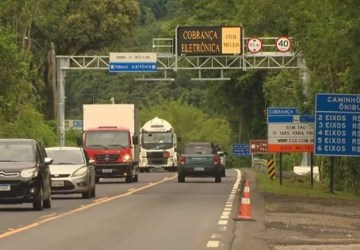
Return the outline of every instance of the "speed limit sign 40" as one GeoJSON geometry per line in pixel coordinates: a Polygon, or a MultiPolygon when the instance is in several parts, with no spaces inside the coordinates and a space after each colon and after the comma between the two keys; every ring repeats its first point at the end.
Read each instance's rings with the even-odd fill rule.
{"type": "Polygon", "coordinates": [[[276,40],[276,47],[279,52],[286,52],[290,50],[291,44],[290,39],[288,37],[284,36],[280,37],[276,40]]]}

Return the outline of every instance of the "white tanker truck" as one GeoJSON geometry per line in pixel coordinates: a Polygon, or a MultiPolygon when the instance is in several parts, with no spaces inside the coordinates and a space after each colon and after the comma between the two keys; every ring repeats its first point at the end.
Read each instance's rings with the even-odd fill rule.
{"type": "Polygon", "coordinates": [[[140,131],[140,172],[150,172],[150,169],[158,168],[174,172],[178,170],[177,159],[177,144],[180,139],[176,134],[171,124],[167,121],[158,117],[155,117],[145,123],[142,127],[140,131]]]}

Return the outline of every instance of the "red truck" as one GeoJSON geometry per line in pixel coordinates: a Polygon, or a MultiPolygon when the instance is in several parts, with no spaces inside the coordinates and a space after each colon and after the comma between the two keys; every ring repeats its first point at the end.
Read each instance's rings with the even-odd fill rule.
{"type": "Polygon", "coordinates": [[[138,181],[139,165],[139,155],[140,149],[138,144],[140,127],[140,123],[138,115],[138,110],[134,104],[85,104],[83,107],[83,130],[82,145],[88,157],[95,161],[96,183],[100,183],[100,178],[125,178],[125,182],[129,183],[138,181]]]}

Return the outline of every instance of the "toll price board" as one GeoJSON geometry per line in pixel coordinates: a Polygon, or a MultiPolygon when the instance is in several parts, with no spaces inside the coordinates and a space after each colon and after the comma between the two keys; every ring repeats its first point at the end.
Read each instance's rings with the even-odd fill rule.
{"type": "Polygon", "coordinates": [[[360,95],[356,94],[333,94],[319,93],[316,95],[315,126],[315,155],[330,156],[360,156],[360,95]]]}
{"type": "Polygon", "coordinates": [[[274,153],[291,152],[313,152],[314,148],[314,122],[315,118],[311,115],[301,115],[300,111],[296,108],[291,107],[289,108],[268,108],[267,112],[268,116],[267,118],[268,124],[268,141],[267,139],[268,147],[267,146],[268,152],[274,153]]]}

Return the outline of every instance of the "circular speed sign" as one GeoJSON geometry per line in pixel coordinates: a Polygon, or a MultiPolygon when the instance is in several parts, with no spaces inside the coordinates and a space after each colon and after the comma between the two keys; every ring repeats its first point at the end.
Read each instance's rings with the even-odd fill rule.
{"type": "Polygon", "coordinates": [[[278,51],[282,52],[286,52],[290,50],[291,44],[290,39],[288,37],[284,36],[280,37],[276,40],[276,47],[278,51]]]}
{"type": "Polygon", "coordinates": [[[247,47],[249,52],[253,53],[257,53],[261,51],[262,47],[262,41],[260,39],[253,37],[255,38],[251,38],[248,40],[247,47]]]}

